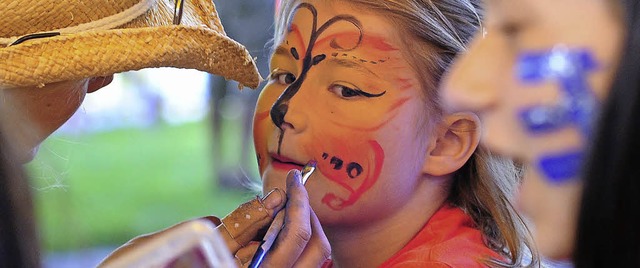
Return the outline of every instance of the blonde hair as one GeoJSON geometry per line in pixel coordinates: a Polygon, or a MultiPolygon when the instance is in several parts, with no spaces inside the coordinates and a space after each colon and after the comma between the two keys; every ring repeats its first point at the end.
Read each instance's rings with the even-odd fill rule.
{"type": "MultiPolygon", "coordinates": [[[[481,26],[482,9],[478,0],[342,0],[342,3],[355,6],[364,12],[381,15],[409,38],[403,40],[407,57],[419,76],[426,108],[425,126],[428,120],[435,121],[442,119],[443,113],[438,93],[438,85],[443,75],[457,55],[466,50],[466,46],[481,26]]],[[[454,174],[448,201],[463,210],[472,217],[478,229],[482,231],[487,246],[507,257],[510,261],[486,260],[489,264],[507,267],[521,267],[525,255],[532,254],[529,266],[539,266],[540,261],[537,252],[532,244],[531,234],[511,203],[511,199],[520,181],[520,172],[511,160],[494,155],[480,146],[463,167],[454,174]]],[[[289,24],[289,16],[294,11],[296,1],[284,1],[276,17],[275,45],[279,44],[289,24]]]]}

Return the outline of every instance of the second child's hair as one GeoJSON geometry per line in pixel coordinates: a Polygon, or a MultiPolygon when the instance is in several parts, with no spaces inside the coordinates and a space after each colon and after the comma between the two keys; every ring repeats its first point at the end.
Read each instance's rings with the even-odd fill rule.
{"type": "MultiPolygon", "coordinates": [[[[441,78],[456,56],[465,50],[468,43],[481,26],[482,11],[478,0],[342,0],[343,4],[351,5],[363,12],[380,15],[399,30],[403,39],[405,55],[419,77],[426,106],[424,125],[429,125],[427,121],[436,122],[442,119],[443,113],[438,94],[438,88],[441,78]]],[[[539,257],[531,242],[531,236],[524,222],[513,207],[511,200],[517,186],[520,182],[520,173],[512,161],[493,155],[481,146],[460,170],[454,174],[448,201],[459,207],[472,217],[477,226],[482,232],[487,246],[504,255],[510,261],[488,260],[493,266],[521,267],[524,256],[531,253],[533,259],[527,264],[533,266],[539,265],[539,257]]],[[[289,16],[293,11],[296,1],[284,1],[276,17],[275,44],[277,45],[287,29],[289,16]]]]}
{"type": "Polygon", "coordinates": [[[575,267],[640,267],[640,219],[640,168],[637,163],[640,158],[640,75],[640,2],[633,0],[611,1],[613,9],[623,12],[619,17],[624,19],[626,34],[616,75],[596,129],[596,135],[588,158],[585,162],[583,176],[584,188],[578,220],[575,248],[573,256],[575,267]]]}

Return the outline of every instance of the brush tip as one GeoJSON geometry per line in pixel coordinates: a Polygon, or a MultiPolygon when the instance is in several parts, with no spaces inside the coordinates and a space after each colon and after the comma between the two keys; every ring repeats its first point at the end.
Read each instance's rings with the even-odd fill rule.
{"type": "Polygon", "coordinates": [[[315,160],[310,160],[307,164],[307,166],[313,167],[315,168],[317,164],[317,161],[315,160]]]}

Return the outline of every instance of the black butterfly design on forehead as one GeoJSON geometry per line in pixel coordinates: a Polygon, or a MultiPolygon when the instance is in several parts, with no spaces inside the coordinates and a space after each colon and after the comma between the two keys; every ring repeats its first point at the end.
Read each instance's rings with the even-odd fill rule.
{"type": "MultiPolygon", "coordinates": [[[[299,10],[304,9],[308,10],[312,16],[312,27],[310,36],[306,51],[302,59],[302,69],[299,75],[284,91],[278,98],[273,105],[270,111],[270,116],[273,122],[281,131],[280,135],[279,148],[284,134],[282,128],[284,122],[284,118],[288,110],[290,100],[300,89],[306,78],[308,72],[313,66],[318,64],[328,57],[324,54],[312,55],[314,46],[319,36],[328,28],[338,22],[346,22],[352,24],[359,32],[358,40],[354,46],[349,48],[344,48],[339,45],[335,39],[331,40],[330,46],[341,51],[350,51],[360,46],[363,38],[363,32],[361,22],[353,16],[344,14],[335,16],[328,20],[318,28],[318,16],[316,8],[312,5],[308,3],[301,3],[294,8],[291,13],[289,19],[289,23],[291,23],[293,16],[299,12],[299,10]]],[[[296,48],[291,46],[290,52],[294,59],[299,60],[300,56],[296,48]]],[[[291,31],[291,25],[288,25],[288,31],[291,31]]]]}

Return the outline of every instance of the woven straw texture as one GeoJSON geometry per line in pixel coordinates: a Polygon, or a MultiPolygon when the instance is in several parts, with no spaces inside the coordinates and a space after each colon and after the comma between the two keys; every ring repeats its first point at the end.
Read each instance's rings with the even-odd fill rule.
{"type": "Polygon", "coordinates": [[[245,85],[253,88],[257,87],[259,82],[253,62],[242,45],[213,31],[200,28],[188,28],[184,26],[164,26],[151,29],[127,29],[77,34],[69,37],[64,36],[50,40],[40,40],[18,46],[6,48],[0,51],[0,60],[6,64],[0,64],[0,87],[17,87],[31,84],[36,85],[95,76],[105,76],[115,73],[151,67],[173,67],[195,69],[220,75],[226,78],[235,80],[245,85]],[[211,44],[206,47],[201,44],[211,44]]]}
{"type": "MultiPolygon", "coordinates": [[[[225,77],[236,81],[245,86],[256,88],[261,80],[254,62],[247,50],[242,45],[227,37],[223,29],[214,6],[210,0],[185,0],[185,9],[181,25],[170,25],[173,18],[173,0],[139,0],[137,1],[118,1],[123,5],[115,5],[99,16],[81,16],[94,10],[87,6],[82,6],[81,11],[73,10],[74,22],[89,23],[127,8],[136,2],[153,2],[149,10],[138,17],[132,18],[114,29],[83,30],[75,33],[64,33],[60,36],[34,39],[17,45],[0,48],[0,88],[38,86],[54,82],[109,75],[115,73],[153,67],[170,67],[196,69],[225,77]]],[[[40,25],[22,33],[28,34],[43,31],[40,25]]],[[[46,27],[47,30],[70,26],[63,23],[54,27],[46,27]]],[[[98,2],[109,4],[116,1],[83,1],[94,2],[94,8],[98,2]]],[[[6,32],[4,37],[16,36],[14,31],[6,32]]],[[[4,17],[0,27],[9,23],[4,17]]]]}
{"type": "Polygon", "coordinates": [[[6,37],[19,36],[37,32],[50,31],[93,21],[122,12],[140,2],[140,0],[104,0],[76,1],[54,0],[4,0],[0,2],[0,26],[0,37],[6,37]]]}

